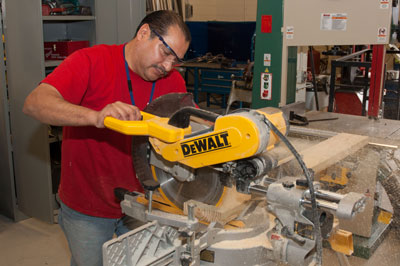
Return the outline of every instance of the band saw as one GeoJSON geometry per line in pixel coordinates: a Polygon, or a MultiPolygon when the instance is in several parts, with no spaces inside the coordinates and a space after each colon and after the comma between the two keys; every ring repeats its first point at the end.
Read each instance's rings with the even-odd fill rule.
{"type": "MultiPolygon", "coordinates": [[[[103,265],[123,265],[274,265],[278,262],[285,262],[291,265],[321,265],[322,239],[330,239],[339,234],[335,218],[351,219],[365,208],[365,197],[361,194],[352,192],[343,194],[323,190],[294,148],[286,138],[289,128],[287,120],[278,108],[266,108],[259,110],[241,109],[224,116],[196,108],[190,94],[175,93],[162,96],[150,103],[142,113],[142,121],[123,121],[110,117],[105,118],[106,127],[124,134],[133,135],[132,156],[137,176],[144,189],[145,194],[116,187],[115,194],[120,199],[123,212],[146,224],[103,245],[103,265]],[[270,175],[279,165],[270,152],[279,141],[283,141],[293,153],[304,172],[304,176],[281,176],[277,178],[270,175]]],[[[346,253],[350,250],[338,247],[337,250],[346,253]]]]}

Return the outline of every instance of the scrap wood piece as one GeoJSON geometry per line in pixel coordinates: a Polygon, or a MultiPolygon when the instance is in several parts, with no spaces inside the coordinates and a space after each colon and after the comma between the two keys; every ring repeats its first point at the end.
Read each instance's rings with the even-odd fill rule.
{"type": "MultiPolygon", "coordinates": [[[[303,159],[307,167],[313,169],[315,173],[317,173],[325,169],[357,151],[362,148],[368,144],[369,136],[364,136],[358,135],[345,133],[341,133],[317,144],[303,150],[299,152],[303,159]]],[[[278,165],[281,165],[290,161],[294,159],[293,154],[279,161],[278,165]]]]}
{"type": "Polygon", "coordinates": [[[217,206],[210,205],[194,200],[190,200],[184,203],[184,214],[187,215],[188,213],[188,204],[192,203],[196,206],[194,209],[194,214],[196,218],[202,221],[207,222],[217,222],[223,225],[231,221],[240,215],[247,205],[249,200],[251,199],[251,195],[244,194],[237,192],[235,188],[226,188],[223,197],[222,202],[217,206]]]}

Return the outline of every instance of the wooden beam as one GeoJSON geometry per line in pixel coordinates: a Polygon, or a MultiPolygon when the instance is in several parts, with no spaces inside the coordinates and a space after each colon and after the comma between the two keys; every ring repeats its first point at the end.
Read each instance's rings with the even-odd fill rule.
{"type": "Polygon", "coordinates": [[[223,198],[221,203],[217,206],[208,205],[203,203],[192,200],[190,200],[184,203],[184,214],[187,215],[188,211],[188,204],[192,202],[195,206],[194,211],[195,217],[204,222],[217,222],[223,225],[233,220],[240,215],[241,212],[245,209],[248,204],[249,200],[251,199],[251,195],[243,194],[236,191],[235,187],[230,188],[225,188],[223,198]]]}
{"type": "MultiPolygon", "coordinates": [[[[317,173],[335,164],[349,155],[352,154],[367,145],[369,137],[365,136],[343,133],[339,134],[303,150],[299,152],[301,156],[307,167],[313,169],[315,173],[317,173]]],[[[281,165],[290,161],[294,159],[293,154],[279,161],[278,165],[281,165]]]]}

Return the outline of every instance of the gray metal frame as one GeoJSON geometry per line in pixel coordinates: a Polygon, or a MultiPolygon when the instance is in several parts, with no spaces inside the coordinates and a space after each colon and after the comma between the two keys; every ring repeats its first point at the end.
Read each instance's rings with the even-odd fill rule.
{"type": "Polygon", "coordinates": [[[5,46],[7,59],[7,76],[9,95],[11,128],[16,190],[19,209],[28,216],[33,216],[49,222],[53,222],[52,190],[48,136],[47,126],[23,114],[22,109],[25,98],[38,84],[44,77],[43,26],[41,16],[41,0],[22,0],[18,1],[4,0],[4,31],[6,42],[5,46]]]}
{"type": "MultiPolygon", "coordinates": [[[[8,94],[7,89],[5,72],[6,68],[4,60],[1,60],[0,65],[0,101],[1,105],[0,112],[0,185],[0,212],[9,217],[15,220],[19,220],[25,217],[17,208],[17,201],[15,187],[14,174],[12,158],[12,150],[10,128],[8,94]]],[[[0,13],[0,35],[3,35],[2,13],[0,13]]],[[[0,54],[3,55],[4,53],[3,45],[1,43],[0,48],[0,54]]]]}
{"type": "MultiPolygon", "coordinates": [[[[3,107],[0,111],[0,155],[2,159],[0,165],[0,213],[18,220],[17,214],[20,210],[25,214],[52,223],[54,222],[55,195],[52,190],[52,184],[48,126],[41,123],[23,114],[22,109],[26,97],[39,83],[45,76],[44,49],[44,31],[41,4],[41,0],[2,0],[5,41],[5,47],[7,59],[7,75],[9,100],[6,91],[4,61],[0,66],[0,84],[1,90],[0,99],[3,107]]],[[[88,28],[93,21],[74,22],[69,25],[69,30],[75,30],[74,35],[82,36],[85,32],[89,34],[88,38],[93,44],[100,43],[118,43],[131,39],[136,28],[135,24],[145,16],[145,0],[121,0],[117,1],[101,0],[80,0],[84,3],[88,3],[94,11],[95,17],[95,30],[88,33],[88,28]],[[111,20],[115,24],[107,24],[111,20]],[[80,29],[79,24],[85,24],[80,29]]],[[[4,49],[0,48],[0,55],[4,49]]]]}

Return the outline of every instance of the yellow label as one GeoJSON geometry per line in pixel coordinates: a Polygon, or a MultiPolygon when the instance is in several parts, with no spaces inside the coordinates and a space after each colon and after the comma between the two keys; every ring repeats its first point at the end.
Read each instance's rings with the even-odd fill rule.
{"type": "Polygon", "coordinates": [[[227,131],[224,131],[217,134],[210,135],[208,136],[190,140],[191,141],[183,142],[180,144],[182,152],[184,157],[188,157],[209,152],[223,149],[231,147],[229,139],[229,135],[227,131]]]}

